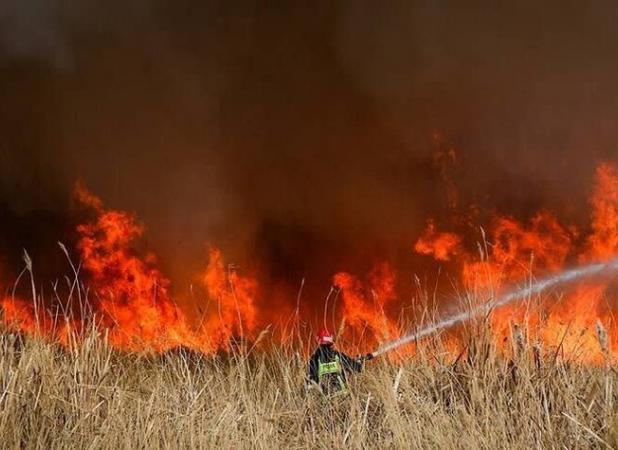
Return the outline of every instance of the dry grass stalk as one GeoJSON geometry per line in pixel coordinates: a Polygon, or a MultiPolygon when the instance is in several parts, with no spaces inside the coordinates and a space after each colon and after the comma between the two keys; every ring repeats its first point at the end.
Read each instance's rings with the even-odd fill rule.
{"type": "Polygon", "coordinates": [[[516,385],[508,380],[507,361],[492,350],[470,364],[459,364],[457,370],[422,354],[406,363],[392,363],[385,359],[369,363],[365,372],[351,379],[350,395],[326,403],[316,392],[303,392],[305,364],[290,347],[233,358],[204,356],[177,352],[160,357],[119,354],[109,348],[102,337],[93,334],[69,351],[33,338],[23,340],[6,332],[0,340],[0,433],[4,448],[261,448],[494,448],[579,448],[601,446],[618,447],[618,424],[608,406],[616,403],[614,390],[606,389],[606,401],[581,402],[597,392],[608,376],[602,368],[570,364],[551,371],[550,376],[535,376],[534,361],[523,358],[517,365],[523,370],[516,385]]]}

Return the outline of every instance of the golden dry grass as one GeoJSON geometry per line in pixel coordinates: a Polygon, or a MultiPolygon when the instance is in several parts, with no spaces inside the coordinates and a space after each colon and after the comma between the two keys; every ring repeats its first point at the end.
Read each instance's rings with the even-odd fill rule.
{"type": "Polygon", "coordinates": [[[469,355],[455,363],[441,362],[433,350],[400,364],[384,359],[370,362],[363,374],[353,377],[349,395],[328,401],[304,387],[305,359],[288,348],[259,353],[248,356],[201,356],[180,351],[157,357],[120,354],[110,349],[101,337],[91,336],[70,351],[34,338],[23,339],[6,332],[0,338],[0,436],[3,448],[14,449],[40,448],[145,449],[170,448],[488,448],[618,448],[618,401],[614,387],[616,375],[612,367],[594,368],[549,359],[539,365],[531,348],[522,348],[514,363],[498,356],[481,336],[475,340],[469,355]]]}

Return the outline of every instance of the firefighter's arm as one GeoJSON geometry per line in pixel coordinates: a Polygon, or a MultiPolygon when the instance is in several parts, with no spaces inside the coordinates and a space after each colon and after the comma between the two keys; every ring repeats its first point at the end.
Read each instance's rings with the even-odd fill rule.
{"type": "Polygon", "coordinates": [[[340,352],[339,355],[342,362],[343,368],[349,371],[360,372],[363,370],[363,361],[359,359],[355,359],[345,354],[340,352]]]}
{"type": "Polygon", "coordinates": [[[359,355],[356,359],[357,363],[360,364],[362,371],[364,368],[364,366],[366,362],[371,360],[374,359],[374,355],[372,353],[368,353],[364,355],[359,355]]]}

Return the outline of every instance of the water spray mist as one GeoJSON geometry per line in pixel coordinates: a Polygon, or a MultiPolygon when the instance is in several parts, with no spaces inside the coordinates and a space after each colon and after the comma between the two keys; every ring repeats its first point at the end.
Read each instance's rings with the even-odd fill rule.
{"type": "Polygon", "coordinates": [[[404,345],[418,340],[442,330],[487,313],[491,310],[540,293],[546,289],[583,278],[599,275],[603,273],[610,273],[618,271],[618,257],[608,262],[591,264],[568,270],[540,280],[525,288],[514,290],[499,297],[494,301],[488,302],[466,311],[445,318],[388,344],[372,353],[374,357],[378,356],[404,345]]]}

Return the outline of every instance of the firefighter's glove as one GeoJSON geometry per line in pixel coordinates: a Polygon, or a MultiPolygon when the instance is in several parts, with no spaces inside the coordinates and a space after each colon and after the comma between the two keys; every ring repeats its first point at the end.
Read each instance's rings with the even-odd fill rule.
{"type": "Polygon", "coordinates": [[[365,355],[363,355],[358,357],[358,361],[362,363],[368,361],[369,361],[374,358],[373,354],[369,353],[365,355]]]}

